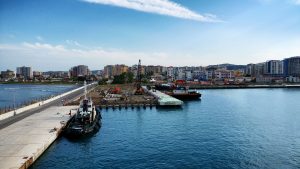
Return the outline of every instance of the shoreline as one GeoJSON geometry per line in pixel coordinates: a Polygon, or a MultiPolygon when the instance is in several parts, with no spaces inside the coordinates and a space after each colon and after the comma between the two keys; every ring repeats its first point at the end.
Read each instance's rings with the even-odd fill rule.
{"type": "Polygon", "coordinates": [[[281,88],[300,88],[300,84],[296,84],[298,85],[234,85],[222,86],[224,85],[220,86],[215,85],[209,86],[199,86],[201,85],[190,86],[190,89],[264,89],[268,88],[272,89],[281,88]]]}

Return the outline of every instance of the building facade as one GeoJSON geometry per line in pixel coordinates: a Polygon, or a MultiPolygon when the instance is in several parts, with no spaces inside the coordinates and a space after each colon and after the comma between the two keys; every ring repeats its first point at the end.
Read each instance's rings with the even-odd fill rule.
{"type": "Polygon", "coordinates": [[[73,77],[82,77],[90,75],[90,69],[89,71],[88,66],[84,65],[77,65],[79,66],[75,66],[71,68],[69,72],[70,72],[70,76],[73,77]]]}
{"type": "Polygon", "coordinates": [[[33,74],[32,69],[33,68],[24,66],[22,67],[17,67],[16,74],[17,77],[19,78],[23,78],[27,80],[28,80],[33,78],[33,74]]]}
{"type": "Polygon", "coordinates": [[[1,71],[1,78],[7,80],[15,78],[15,72],[7,69],[6,71],[1,71]]]}
{"type": "Polygon", "coordinates": [[[293,57],[284,59],[283,63],[284,71],[284,76],[287,77],[289,76],[300,77],[300,56],[297,56],[293,57]]]}
{"type": "Polygon", "coordinates": [[[267,61],[264,66],[264,73],[265,75],[276,76],[282,76],[283,74],[283,61],[277,60],[269,60],[271,61],[267,61]]]}

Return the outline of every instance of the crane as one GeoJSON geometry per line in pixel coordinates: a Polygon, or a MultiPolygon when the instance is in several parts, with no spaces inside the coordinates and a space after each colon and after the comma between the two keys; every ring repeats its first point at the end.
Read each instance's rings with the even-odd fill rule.
{"type": "Polygon", "coordinates": [[[141,61],[139,58],[139,61],[137,69],[137,73],[136,84],[136,88],[135,95],[141,95],[143,94],[143,90],[141,86],[141,69],[142,69],[141,65],[141,61]]]}

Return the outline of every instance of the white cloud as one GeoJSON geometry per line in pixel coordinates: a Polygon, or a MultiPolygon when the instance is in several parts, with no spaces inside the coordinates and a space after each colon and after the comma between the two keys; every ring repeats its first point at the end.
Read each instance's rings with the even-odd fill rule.
{"type": "Polygon", "coordinates": [[[61,51],[66,50],[64,46],[60,45],[56,45],[56,46],[50,44],[44,43],[45,44],[39,43],[32,43],[24,42],[23,41],[22,46],[29,49],[47,50],[57,50],[61,51]]]}
{"type": "Polygon", "coordinates": [[[150,64],[167,63],[172,58],[165,53],[161,52],[151,52],[147,53],[143,52],[136,52],[126,51],[119,49],[110,49],[94,48],[86,49],[78,47],[69,48],[63,45],[54,45],[46,43],[32,43],[25,42],[16,45],[0,44],[0,61],[1,59],[0,67],[13,69],[18,66],[22,65],[26,65],[31,66],[35,69],[42,70],[68,70],[72,66],[80,64],[84,64],[88,65],[92,69],[100,69],[104,66],[108,64],[123,64],[132,65],[137,63],[138,59],[142,59],[144,63],[150,64]],[[11,67],[6,67],[9,65],[11,67]]]}
{"type": "Polygon", "coordinates": [[[296,5],[300,5],[300,0],[293,0],[293,1],[296,5]]]}
{"type": "Polygon", "coordinates": [[[122,7],[139,11],[151,13],[154,13],[162,15],[166,15],[179,18],[186,19],[194,20],[202,22],[219,22],[221,21],[217,19],[215,15],[209,14],[205,14],[203,15],[195,12],[177,3],[173,2],[169,0],[81,0],[83,1],[91,3],[109,5],[115,6],[122,7]]]}
{"type": "Polygon", "coordinates": [[[65,40],[66,44],[80,47],[82,46],[79,42],[72,40],[66,40],[66,42],[65,40]]]}
{"type": "Polygon", "coordinates": [[[39,36],[36,36],[36,39],[39,41],[43,41],[44,40],[43,37],[39,36]]]}

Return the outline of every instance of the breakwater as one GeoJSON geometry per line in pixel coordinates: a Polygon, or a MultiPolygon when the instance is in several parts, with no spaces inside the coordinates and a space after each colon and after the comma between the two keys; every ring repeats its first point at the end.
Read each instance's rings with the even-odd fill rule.
{"type": "Polygon", "coordinates": [[[55,96],[71,90],[79,87],[81,86],[73,85],[43,85],[21,84],[0,84],[0,114],[11,111],[12,110],[21,108],[35,103],[49,99],[55,96]]]}
{"type": "MultiPolygon", "coordinates": [[[[64,93],[50,98],[49,99],[40,101],[33,104],[27,105],[29,106],[22,107],[18,109],[12,110],[11,111],[0,114],[0,121],[14,116],[29,110],[42,106],[51,102],[59,99],[70,94],[83,89],[85,87],[80,87],[75,89],[64,93]]],[[[90,84],[88,86],[92,85],[94,84],[90,84]]]]}

